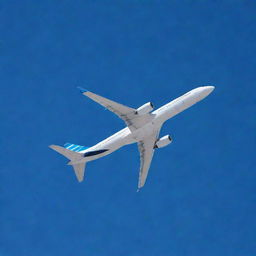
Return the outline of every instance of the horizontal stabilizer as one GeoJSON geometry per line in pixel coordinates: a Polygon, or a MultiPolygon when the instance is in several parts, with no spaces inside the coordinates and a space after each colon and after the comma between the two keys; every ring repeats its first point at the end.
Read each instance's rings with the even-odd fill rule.
{"type": "Polygon", "coordinates": [[[56,145],[50,145],[49,147],[59,153],[63,155],[70,160],[75,161],[73,160],[78,160],[82,158],[82,154],[77,152],[72,151],[66,148],[56,145]]]}
{"type": "Polygon", "coordinates": [[[84,175],[86,162],[82,162],[84,163],[81,163],[73,165],[74,170],[77,178],[79,182],[82,182],[84,178],[84,175]]]}
{"type": "MultiPolygon", "coordinates": [[[[73,151],[67,148],[62,147],[57,145],[50,145],[49,147],[62,155],[63,155],[70,160],[75,162],[80,160],[83,158],[83,154],[78,152],[73,151]]],[[[74,169],[74,171],[79,182],[83,181],[84,177],[84,174],[86,162],[81,162],[83,163],[74,164],[72,165],[74,169]]]]}

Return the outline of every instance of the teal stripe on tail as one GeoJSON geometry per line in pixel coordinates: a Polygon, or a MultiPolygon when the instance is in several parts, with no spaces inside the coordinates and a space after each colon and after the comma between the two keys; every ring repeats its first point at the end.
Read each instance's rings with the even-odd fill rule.
{"type": "Polygon", "coordinates": [[[65,148],[75,152],[79,152],[87,149],[90,147],[87,147],[79,145],[69,143],[65,143],[64,146],[65,148]]]}

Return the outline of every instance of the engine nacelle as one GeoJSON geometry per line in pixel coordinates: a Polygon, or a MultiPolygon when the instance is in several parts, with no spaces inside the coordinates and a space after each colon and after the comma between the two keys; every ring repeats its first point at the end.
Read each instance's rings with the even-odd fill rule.
{"type": "Polygon", "coordinates": [[[150,102],[149,102],[145,104],[140,107],[136,110],[136,114],[141,115],[147,114],[148,113],[152,111],[153,109],[153,104],[150,102]]]}
{"type": "Polygon", "coordinates": [[[171,139],[170,135],[167,135],[159,139],[156,143],[154,148],[161,148],[166,146],[172,142],[172,137],[171,139]]]}

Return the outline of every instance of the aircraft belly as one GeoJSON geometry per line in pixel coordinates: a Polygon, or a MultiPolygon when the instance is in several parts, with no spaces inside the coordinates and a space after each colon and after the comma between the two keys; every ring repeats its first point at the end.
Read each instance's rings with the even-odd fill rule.
{"type": "Polygon", "coordinates": [[[129,129],[127,128],[128,129],[123,129],[122,131],[115,134],[100,142],[94,146],[86,150],[85,154],[92,152],[90,156],[85,157],[86,161],[92,161],[107,155],[117,150],[123,146],[129,144],[136,142],[133,138],[129,129]],[[97,153],[97,151],[101,153],[97,154],[93,154],[93,151],[97,153]]]}
{"type": "Polygon", "coordinates": [[[137,142],[142,140],[147,137],[153,134],[155,129],[155,126],[153,122],[151,122],[147,124],[140,128],[136,130],[132,133],[132,137],[133,137],[136,142],[137,140],[137,142]]]}

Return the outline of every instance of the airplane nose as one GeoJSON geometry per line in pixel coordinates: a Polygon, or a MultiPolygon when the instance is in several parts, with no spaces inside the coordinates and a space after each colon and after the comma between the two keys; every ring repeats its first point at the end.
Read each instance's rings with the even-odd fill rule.
{"type": "Polygon", "coordinates": [[[204,87],[207,92],[211,93],[215,88],[214,86],[206,86],[204,87]]]}
{"type": "Polygon", "coordinates": [[[213,91],[215,87],[213,86],[202,86],[198,88],[199,96],[200,100],[206,97],[213,91]]]}
{"type": "Polygon", "coordinates": [[[202,94],[201,92],[202,97],[205,97],[209,95],[215,88],[214,86],[203,86],[202,89],[202,94]]]}

